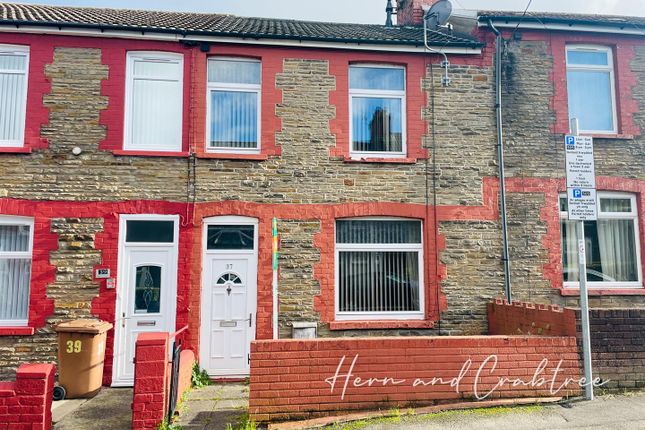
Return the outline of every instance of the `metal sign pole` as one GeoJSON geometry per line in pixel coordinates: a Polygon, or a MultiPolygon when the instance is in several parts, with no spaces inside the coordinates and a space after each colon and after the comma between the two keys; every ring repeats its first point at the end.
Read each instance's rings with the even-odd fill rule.
{"type": "Polygon", "coordinates": [[[279,307],[278,290],[278,244],[277,223],[277,219],[273,217],[272,222],[272,294],[272,319],[273,339],[279,339],[278,318],[279,307]]]}
{"type": "MultiPolygon", "coordinates": [[[[576,222],[576,235],[578,239],[579,274],[581,319],[582,333],[583,359],[585,386],[585,397],[588,401],[594,399],[591,350],[590,329],[589,314],[588,293],[586,277],[586,250],[584,232],[584,221],[581,220],[576,222]]],[[[572,135],[579,136],[578,120],[574,118],[570,124],[572,135]]]]}

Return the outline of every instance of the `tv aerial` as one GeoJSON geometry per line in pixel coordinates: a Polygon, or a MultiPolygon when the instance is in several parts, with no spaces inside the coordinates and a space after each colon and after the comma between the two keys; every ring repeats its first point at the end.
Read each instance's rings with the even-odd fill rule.
{"type": "Polygon", "coordinates": [[[449,62],[447,56],[444,52],[431,47],[428,42],[428,31],[437,31],[441,28],[451,28],[450,24],[446,25],[452,14],[452,3],[448,0],[441,0],[433,4],[424,14],[423,20],[424,26],[424,44],[427,50],[431,52],[437,53],[443,56],[444,60],[441,64],[444,70],[444,74],[442,77],[442,85],[446,86],[450,85],[450,78],[448,72],[449,62]]]}

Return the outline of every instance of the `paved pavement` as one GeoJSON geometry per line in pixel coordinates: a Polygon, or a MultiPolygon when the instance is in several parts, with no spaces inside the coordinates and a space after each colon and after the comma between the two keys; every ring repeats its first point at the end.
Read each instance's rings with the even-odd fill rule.
{"type": "Polygon", "coordinates": [[[186,400],[180,408],[179,418],[175,421],[183,430],[225,430],[230,423],[234,427],[243,420],[247,413],[248,405],[248,386],[241,384],[217,384],[191,390],[188,394],[186,400]]]}
{"type": "MultiPolygon", "coordinates": [[[[578,402],[565,405],[532,406],[513,408],[503,408],[454,411],[422,416],[411,416],[394,419],[375,420],[371,423],[361,423],[360,428],[367,430],[472,430],[548,430],[581,429],[598,430],[602,429],[623,430],[634,430],[645,429],[645,393],[621,395],[610,395],[598,397],[592,402],[578,402]]],[[[351,423],[346,426],[338,425],[331,428],[355,428],[351,423]]]]}
{"type": "Polygon", "coordinates": [[[118,430],[131,430],[132,424],[132,412],[131,408],[132,398],[132,388],[108,388],[104,387],[97,396],[86,401],[82,400],[73,400],[53,403],[52,412],[55,423],[53,427],[54,430],[99,430],[103,429],[118,430]]]}

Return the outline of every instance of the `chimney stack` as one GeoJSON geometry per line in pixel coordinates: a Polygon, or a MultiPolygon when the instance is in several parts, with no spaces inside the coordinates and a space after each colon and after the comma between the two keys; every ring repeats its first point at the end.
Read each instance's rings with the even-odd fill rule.
{"type": "Polygon", "coordinates": [[[397,25],[423,25],[424,6],[430,7],[439,0],[397,0],[397,25]]]}

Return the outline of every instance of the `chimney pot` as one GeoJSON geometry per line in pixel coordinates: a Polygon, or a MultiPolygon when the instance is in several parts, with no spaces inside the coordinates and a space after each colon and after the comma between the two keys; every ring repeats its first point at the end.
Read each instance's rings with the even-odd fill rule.
{"type": "Polygon", "coordinates": [[[430,7],[439,0],[397,0],[397,25],[422,25],[424,13],[423,7],[430,7]]]}

